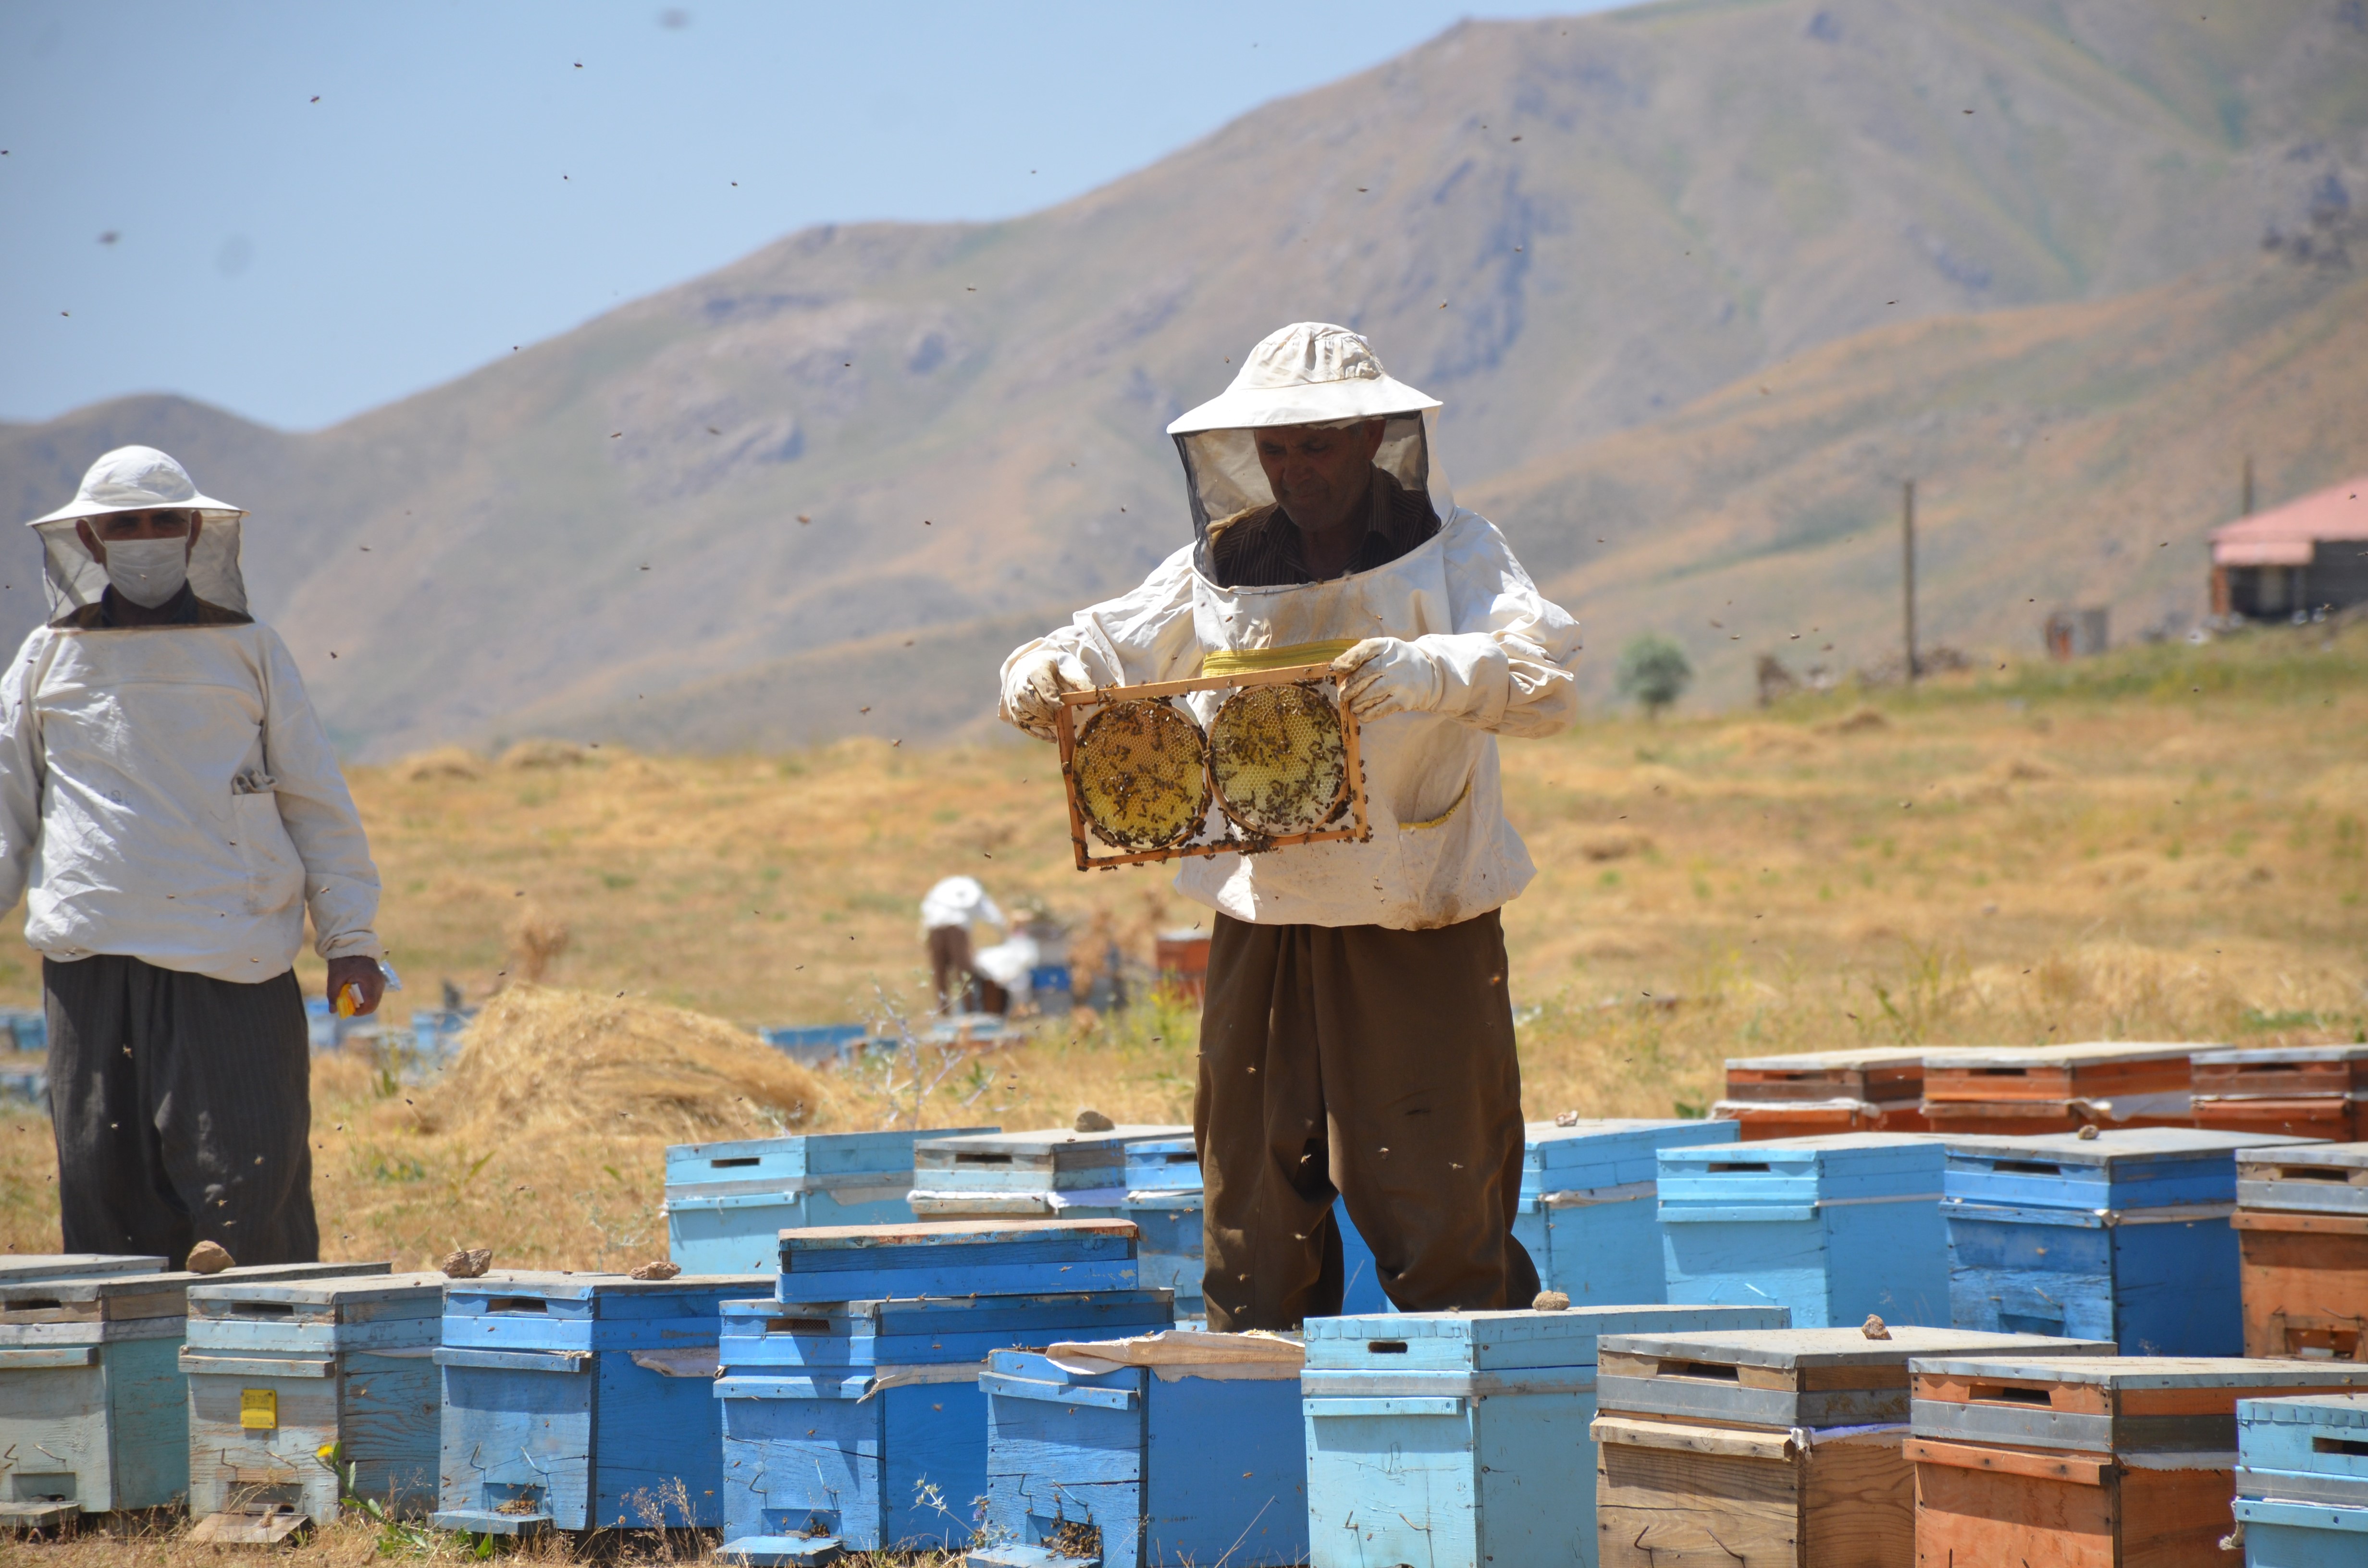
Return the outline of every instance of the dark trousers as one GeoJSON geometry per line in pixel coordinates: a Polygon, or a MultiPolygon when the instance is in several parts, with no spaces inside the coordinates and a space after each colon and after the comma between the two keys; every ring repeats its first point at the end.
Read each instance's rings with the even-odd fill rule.
{"type": "Polygon", "coordinates": [[[968,926],[941,926],[928,931],[928,946],[939,1013],[970,1012],[973,994],[972,943],[968,926]]]}
{"type": "Polygon", "coordinates": [[[1344,1285],[1341,1244],[1329,1212],[1337,1192],[1374,1254],[1383,1291],[1404,1311],[1527,1307],[1540,1288],[1534,1264],[1510,1232],[1519,1197],[1525,1140],[1501,921],[1494,912],[1451,926],[1424,930],[1258,925],[1215,916],[1203,1013],[1194,1126],[1204,1177],[1205,1291],[1212,1330],[1282,1329],[1339,1311],[1344,1285]]]}
{"type": "Polygon", "coordinates": [[[160,1255],[176,1268],[197,1241],[213,1240],[243,1265],[316,1261],[319,1255],[309,1154],[309,1048],[302,995],[292,971],[258,984],[237,983],[157,967],[127,956],[102,955],[69,963],[43,960],[51,1103],[60,1161],[60,1198],[65,1251],[160,1255]]]}

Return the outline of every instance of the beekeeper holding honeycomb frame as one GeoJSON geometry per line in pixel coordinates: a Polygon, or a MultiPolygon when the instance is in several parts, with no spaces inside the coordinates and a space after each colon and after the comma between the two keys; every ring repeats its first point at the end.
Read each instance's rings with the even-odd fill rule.
{"type": "Polygon", "coordinates": [[[1211,1329],[1286,1328],[1340,1308],[1342,1249],[1329,1212],[1337,1190],[1376,1258],[1383,1289],[1404,1311],[1525,1307],[1539,1287],[1535,1266],[1512,1235],[1525,1140],[1500,908],[1531,881],[1534,867],[1504,813],[1495,736],[1554,734],[1575,716],[1578,627],[1539,592],[1492,523],[1453,504],[1429,450],[1434,399],[1388,376],[1364,338],[1338,325],[1302,322],[1261,341],[1225,392],[1171,424],[1185,469],[1196,534],[1131,593],[1076,613],[1070,624],[1012,653],[1002,668],[1002,716],[1048,739],[1063,692],[1331,663],[1361,726],[1370,838],[1181,860],[1175,886],[1214,911],[1194,1119],[1205,1185],[1206,1294],[1211,1329]]]}

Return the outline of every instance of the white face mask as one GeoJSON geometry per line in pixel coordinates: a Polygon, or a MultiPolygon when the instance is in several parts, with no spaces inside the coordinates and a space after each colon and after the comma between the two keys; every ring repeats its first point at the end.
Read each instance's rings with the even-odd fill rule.
{"type": "Polygon", "coordinates": [[[117,540],[106,544],[105,569],[114,589],[132,603],[150,609],[160,607],[175,597],[186,582],[189,541],[185,538],[117,540]]]}

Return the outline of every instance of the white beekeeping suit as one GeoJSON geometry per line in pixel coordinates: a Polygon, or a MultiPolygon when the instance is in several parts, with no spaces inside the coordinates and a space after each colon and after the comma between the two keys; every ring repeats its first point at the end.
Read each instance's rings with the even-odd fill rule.
{"type": "Polygon", "coordinates": [[[1338,326],[1299,323],[1259,343],[1225,392],[1171,424],[1187,474],[1196,534],[1131,592],[1078,612],[1069,625],[1017,649],[1002,667],[1002,716],[1039,733],[1059,688],[1147,683],[1329,660],[1356,649],[1364,665],[1350,685],[1379,677],[1395,699],[1361,731],[1372,836],[1255,856],[1231,854],[1183,860],[1175,886],[1188,896],[1245,922],[1420,928],[1452,925],[1499,907],[1526,887],[1535,869],[1503,812],[1495,735],[1543,736],[1565,727],[1576,713],[1577,622],[1541,594],[1491,522],[1453,504],[1429,450],[1432,399],[1386,375],[1362,337],[1338,326]],[[1385,564],[1318,582],[1261,586],[1220,586],[1212,546],[1229,526],[1274,504],[1254,442],[1260,428],[1376,419],[1387,420],[1374,464],[1406,497],[1428,501],[1438,520],[1436,535],[1385,564]]]}
{"type": "Polygon", "coordinates": [[[30,635],[0,681],[0,905],[26,896],[28,944],[57,960],[131,953],[154,965],[246,983],[285,972],[301,949],[308,906],[323,959],[381,956],[373,926],[380,887],[359,816],[290,654],[276,631],[249,619],[239,563],[240,510],[199,494],[176,461],[149,448],[113,450],[93,466],[75,502],[31,523],[43,542],[51,620],[30,635]],[[183,507],[203,519],[186,564],[189,620],[169,628],[114,630],[103,623],[108,574],[81,541],[76,527],[108,512],[183,507]]]}

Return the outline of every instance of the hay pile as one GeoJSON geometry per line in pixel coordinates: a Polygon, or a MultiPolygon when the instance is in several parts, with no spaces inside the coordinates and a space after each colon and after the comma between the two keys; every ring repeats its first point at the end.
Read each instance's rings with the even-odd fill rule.
{"type": "Polygon", "coordinates": [[[809,1130],[828,1119],[830,1093],[816,1076],[747,1033],[713,1017],[647,1002],[522,984],[492,998],[468,1029],[459,1057],[442,1076],[426,1119],[438,1131],[489,1137],[544,1134],[700,1142],[809,1130]]]}

